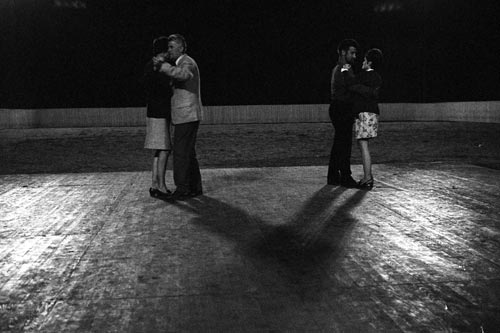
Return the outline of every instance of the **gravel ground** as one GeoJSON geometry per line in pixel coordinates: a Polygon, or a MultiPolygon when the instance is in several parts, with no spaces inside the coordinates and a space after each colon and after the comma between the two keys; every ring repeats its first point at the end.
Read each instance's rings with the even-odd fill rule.
{"type": "MultiPolygon", "coordinates": [[[[142,127],[114,128],[31,129],[13,130],[0,130],[0,149],[1,155],[0,174],[138,171],[150,169],[151,152],[142,148],[145,132],[142,127]]],[[[290,166],[313,165],[327,165],[333,137],[333,129],[330,123],[300,123],[294,124],[202,125],[199,132],[197,148],[201,168],[290,166]]],[[[437,162],[442,161],[473,164],[500,169],[500,146],[498,139],[500,132],[500,124],[449,122],[408,122],[402,123],[381,123],[380,136],[371,142],[372,163],[392,163],[437,162]]],[[[358,149],[353,142],[352,164],[361,164],[361,158],[358,149]]]]}

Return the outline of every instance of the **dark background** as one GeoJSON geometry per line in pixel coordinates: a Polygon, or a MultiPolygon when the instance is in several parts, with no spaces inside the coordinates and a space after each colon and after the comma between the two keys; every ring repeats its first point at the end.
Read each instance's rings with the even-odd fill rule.
{"type": "Polygon", "coordinates": [[[0,108],[102,107],[144,106],[143,90],[138,81],[145,64],[151,56],[151,44],[155,36],[182,33],[188,41],[188,52],[199,64],[202,82],[202,99],[205,105],[291,104],[328,103],[331,70],[337,60],[336,47],[342,38],[356,38],[362,47],[358,63],[368,47],[380,47],[384,52],[386,65],[381,72],[384,79],[382,102],[430,102],[500,100],[500,32],[498,20],[500,1],[434,0],[358,0],[346,1],[324,0],[284,1],[262,0],[159,1],[97,0],[10,0],[0,2],[1,53],[0,58],[0,108]]]}

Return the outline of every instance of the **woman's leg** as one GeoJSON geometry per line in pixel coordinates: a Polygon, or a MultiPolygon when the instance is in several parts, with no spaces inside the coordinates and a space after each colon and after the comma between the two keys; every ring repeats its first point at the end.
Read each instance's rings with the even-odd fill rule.
{"type": "Polygon", "coordinates": [[[362,157],[363,168],[364,172],[364,176],[361,182],[363,182],[367,181],[372,178],[372,171],[371,158],[369,150],[369,140],[367,139],[358,139],[358,145],[359,145],[362,157]]]}
{"type": "Polygon", "coordinates": [[[152,167],[152,183],[151,187],[154,189],[158,189],[160,184],[158,181],[158,164],[160,151],[159,150],[155,150],[153,158],[152,167]]]}
{"type": "Polygon", "coordinates": [[[159,150],[157,168],[157,175],[158,189],[166,194],[167,190],[167,189],[165,181],[165,176],[168,159],[170,154],[170,150],[159,150]]]}

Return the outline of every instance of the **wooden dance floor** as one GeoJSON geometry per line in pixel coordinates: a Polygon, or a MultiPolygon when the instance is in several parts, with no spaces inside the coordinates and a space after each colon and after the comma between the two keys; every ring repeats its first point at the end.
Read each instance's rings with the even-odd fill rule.
{"type": "MultiPolygon", "coordinates": [[[[150,172],[0,175],[0,331],[89,332],[244,331],[416,332],[499,332],[500,322],[500,171],[464,164],[427,163],[374,165],[377,186],[370,192],[325,185],[326,166],[241,169],[202,169],[205,188],[204,196],[173,204],[150,198],[147,192],[150,181],[150,172]]],[[[356,178],[361,175],[361,165],[352,167],[356,178]]]]}

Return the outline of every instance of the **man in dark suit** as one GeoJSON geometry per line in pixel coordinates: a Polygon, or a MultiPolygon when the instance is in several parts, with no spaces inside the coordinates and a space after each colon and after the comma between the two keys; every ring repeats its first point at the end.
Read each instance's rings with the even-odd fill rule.
{"type": "MultiPolygon", "coordinates": [[[[357,187],[357,182],[352,178],[351,173],[350,161],[352,145],[352,131],[354,119],[352,112],[352,103],[351,94],[348,90],[341,71],[345,64],[354,64],[359,45],[354,39],[344,39],[338,46],[337,51],[339,56],[337,64],[332,71],[331,86],[331,103],[329,109],[329,115],[335,131],[330,157],[327,179],[328,185],[340,185],[351,188],[357,187]]],[[[353,70],[352,65],[351,67],[343,70],[353,70]]]]}
{"type": "Polygon", "coordinates": [[[173,89],[173,95],[171,101],[171,115],[174,128],[173,152],[174,158],[174,180],[176,188],[173,194],[165,199],[182,200],[203,194],[202,183],[200,171],[195,149],[197,133],[202,116],[202,106],[200,94],[200,76],[198,67],[195,61],[186,54],[187,44],[183,36],[176,34],[168,36],[168,58],[175,66],[163,61],[158,70],[172,79],[173,89]]]}

